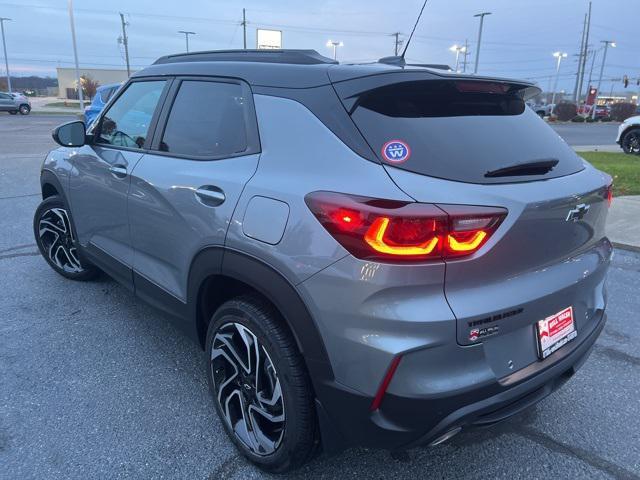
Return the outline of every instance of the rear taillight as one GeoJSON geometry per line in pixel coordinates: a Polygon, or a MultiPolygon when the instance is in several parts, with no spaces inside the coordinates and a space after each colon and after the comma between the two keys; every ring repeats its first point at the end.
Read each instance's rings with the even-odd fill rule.
{"type": "Polygon", "coordinates": [[[438,205],[377,199],[327,192],[315,192],[305,196],[306,203],[319,221],[340,244],[357,258],[368,260],[421,261],[465,256],[476,252],[492,235],[508,212],[503,208],[448,205],[438,205]]]}

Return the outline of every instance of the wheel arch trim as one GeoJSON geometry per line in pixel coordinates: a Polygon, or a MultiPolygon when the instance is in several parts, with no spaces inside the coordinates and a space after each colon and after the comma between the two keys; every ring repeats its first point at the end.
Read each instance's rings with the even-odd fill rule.
{"type": "Polygon", "coordinates": [[[44,199],[46,198],[44,194],[46,184],[54,187],[58,195],[62,197],[64,201],[68,208],[70,208],[66,196],[62,183],[55,174],[51,171],[47,169],[42,169],[40,177],[40,182],[42,198],[44,199]]]}
{"type": "Polygon", "coordinates": [[[296,288],[277,270],[262,260],[240,251],[219,246],[203,248],[193,259],[189,273],[187,302],[190,310],[190,317],[194,323],[194,330],[202,345],[197,325],[202,319],[200,300],[201,289],[207,280],[213,276],[222,276],[244,283],[262,295],[271,302],[283,317],[304,357],[312,379],[325,381],[334,379],[328,355],[324,347],[324,343],[315,322],[296,288]]]}

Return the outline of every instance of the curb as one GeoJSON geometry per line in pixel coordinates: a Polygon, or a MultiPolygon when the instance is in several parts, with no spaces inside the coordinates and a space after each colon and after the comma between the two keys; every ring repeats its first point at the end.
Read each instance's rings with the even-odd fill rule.
{"type": "Polygon", "coordinates": [[[63,115],[71,116],[79,115],[81,114],[77,111],[70,111],[72,112],[64,111],[53,111],[31,110],[30,115],[63,115]]]}

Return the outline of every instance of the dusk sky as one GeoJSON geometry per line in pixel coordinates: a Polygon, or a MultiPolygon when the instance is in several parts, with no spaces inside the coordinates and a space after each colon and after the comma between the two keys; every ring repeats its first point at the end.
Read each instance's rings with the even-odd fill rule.
{"type": "MultiPolygon", "coordinates": [[[[132,68],[143,68],[159,56],[184,51],[184,38],[177,30],[190,30],[198,33],[190,39],[191,50],[242,48],[241,8],[246,7],[248,47],[255,48],[255,32],[257,27],[282,29],[284,48],[312,48],[330,57],[331,51],[325,44],[329,38],[345,42],[338,54],[338,60],[346,62],[365,62],[393,54],[394,43],[393,32],[402,32],[404,40],[411,30],[423,0],[343,0],[309,1],[279,0],[264,1],[248,0],[243,2],[204,0],[163,1],[155,0],[74,0],[79,59],[82,67],[124,68],[124,53],[117,40],[121,33],[119,12],[126,13],[132,68]]],[[[562,65],[559,87],[572,92],[577,60],[572,55],[578,53],[587,0],[430,0],[407,54],[408,61],[455,64],[455,54],[448,50],[451,45],[469,40],[471,53],[469,60],[471,68],[475,59],[478,21],[473,15],[482,11],[493,12],[485,18],[479,73],[530,79],[538,82],[546,90],[555,71],[554,51],[565,51],[570,55],[562,65]]],[[[0,17],[10,17],[13,21],[4,23],[10,67],[13,75],[55,75],[56,66],[72,66],[73,56],[66,0],[15,0],[7,2],[0,1],[0,17]]],[[[638,89],[635,82],[640,75],[640,0],[593,0],[593,16],[590,43],[599,47],[601,40],[615,40],[618,48],[609,49],[602,91],[623,91],[621,82],[610,83],[626,74],[633,80],[629,88],[638,89]]],[[[595,62],[594,77],[599,74],[601,52],[595,62]]],[[[4,62],[0,62],[0,75],[4,75],[4,62]]]]}

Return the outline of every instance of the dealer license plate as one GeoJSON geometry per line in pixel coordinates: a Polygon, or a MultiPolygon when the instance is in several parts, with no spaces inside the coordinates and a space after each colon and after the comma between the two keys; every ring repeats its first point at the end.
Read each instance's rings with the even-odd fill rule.
{"type": "Polygon", "coordinates": [[[575,338],[577,334],[575,327],[572,307],[570,306],[557,313],[537,322],[538,348],[540,358],[544,359],[575,338]]]}

